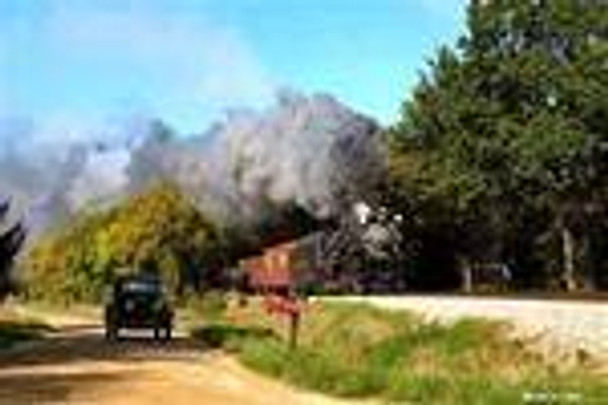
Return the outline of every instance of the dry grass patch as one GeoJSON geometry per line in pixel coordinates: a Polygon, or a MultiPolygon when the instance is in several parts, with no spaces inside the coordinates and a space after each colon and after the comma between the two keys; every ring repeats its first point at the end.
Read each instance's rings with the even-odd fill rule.
{"type": "Polygon", "coordinates": [[[390,312],[363,305],[351,305],[316,302],[309,306],[302,321],[299,345],[295,350],[290,350],[285,342],[286,320],[266,314],[257,301],[252,306],[240,308],[225,319],[238,320],[239,328],[254,328],[259,332],[252,334],[242,333],[227,344],[245,364],[257,370],[304,387],[344,397],[374,397],[394,401],[449,404],[478,403],[506,404],[521,403],[527,392],[578,393],[585,399],[608,398],[608,379],[582,366],[558,369],[549,365],[519,342],[512,340],[509,325],[478,319],[465,319],[450,325],[424,322],[418,317],[406,312],[390,312]]]}

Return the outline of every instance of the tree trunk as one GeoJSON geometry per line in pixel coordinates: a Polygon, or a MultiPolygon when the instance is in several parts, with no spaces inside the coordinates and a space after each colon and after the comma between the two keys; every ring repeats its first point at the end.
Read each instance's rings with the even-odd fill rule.
{"type": "Polygon", "coordinates": [[[592,258],[592,251],[591,242],[592,235],[590,232],[586,232],[581,239],[580,248],[579,265],[581,268],[581,279],[582,285],[585,291],[596,291],[596,276],[594,272],[594,264],[592,258]]]}
{"type": "Polygon", "coordinates": [[[472,268],[471,263],[467,260],[463,260],[460,265],[461,276],[462,284],[462,288],[465,293],[473,293],[473,279],[472,268]]]}
{"type": "Polygon", "coordinates": [[[562,243],[564,266],[564,271],[562,278],[566,291],[573,291],[577,289],[576,276],[575,242],[574,236],[569,227],[563,226],[561,231],[562,237],[562,243]]]}

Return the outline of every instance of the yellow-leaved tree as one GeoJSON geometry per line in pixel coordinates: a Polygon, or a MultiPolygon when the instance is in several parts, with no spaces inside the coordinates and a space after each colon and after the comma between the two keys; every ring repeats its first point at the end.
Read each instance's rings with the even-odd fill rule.
{"type": "Polygon", "coordinates": [[[23,264],[22,273],[26,294],[39,299],[58,298],[69,301],[98,301],[103,295],[104,288],[117,274],[147,272],[159,273],[173,294],[182,295],[189,286],[195,290],[205,287],[205,280],[214,272],[220,272],[222,262],[220,234],[215,225],[204,216],[190,199],[175,185],[163,182],[155,185],[145,191],[130,198],[109,211],[85,216],[67,227],[44,237],[33,247],[23,264]]]}

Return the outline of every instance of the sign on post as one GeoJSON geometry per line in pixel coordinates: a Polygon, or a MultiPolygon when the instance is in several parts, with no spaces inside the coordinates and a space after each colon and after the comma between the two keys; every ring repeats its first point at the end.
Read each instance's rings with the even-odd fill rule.
{"type": "Polygon", "coordinates": [[[288,318],[288,340],[290,348],[294,349],[297,345],[300,320],[302,309],[302,305],[296,297],[290,294],[286,296],[275,294],[265,296],[264,303],[267,313],[274,314],[288,318]]]}
{"type": "Polygon", "coordinates": [[[253,290],[263,295],[263,304],[267,313],[277,315],[287,319],[288,325],[288,335],[287,339],[291,348],[296,348],[298,341],[299,326],[302,314],[303,305],[294,292],[305,273],[299,261],[302,255],[302,245],[296,241],[291,241],[265,250],[262,255],[243,260],[241,263],[248,275],[250,284],[253,290]]]}

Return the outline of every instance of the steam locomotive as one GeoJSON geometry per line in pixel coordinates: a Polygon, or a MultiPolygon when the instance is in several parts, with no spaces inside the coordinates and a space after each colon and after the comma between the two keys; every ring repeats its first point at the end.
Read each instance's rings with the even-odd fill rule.
{"type": "Polygon", "coordinates": [[[353,292],[357,293],[391,291],[404,289],[404,279],[394,276],[404,272],[397,270],[399,250],[398,245],[401,239],[398,227],[400,220],[399,216],[389,217],[380,210],[380,215],[373,216],[371,208],[362,203],[354,205],[352,215],[346,215],[335,227],[318,231],[299,238],[268,247],[259,255],[242,259],[239,263],[239,268],[246,278],[248,287],[254,291],[269,292],[287,289],[296,290],[306,293],[323,291],[332,292],[353,292]]]}
{"type": "MultiPolygon", "coordinates": [[[[403,253],[402,218],[398,215],[391,215],[381,207],[375,211],[363,203],[358,203],[353,208],[352,215],[346,215],[336,227],[315,232],[299,239],[295,239],[268,247],[259,255],[242,259],[239,264],[240,272],[245,275],[247,289],[259,292],[299,291],[305,293],[329,292],[334,293],[398,293],[417,288],[414,275],[410,273],[403,253]]],[[[472,263],[456,275],[460,280],[453,284],[453,288],[460,288],[467,293],[480,292],[494,293],[507,291],[514,275],[505,263],[472,263]]]]}

